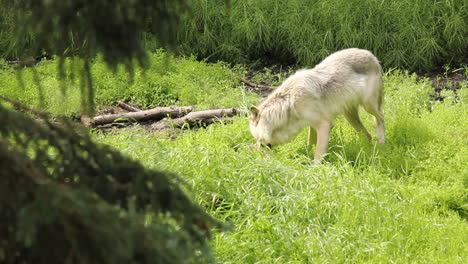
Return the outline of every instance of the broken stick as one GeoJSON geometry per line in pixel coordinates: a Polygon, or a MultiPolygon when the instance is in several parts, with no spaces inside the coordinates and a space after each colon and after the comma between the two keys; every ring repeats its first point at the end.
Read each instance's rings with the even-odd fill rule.
{"type": "Polygon", "coordinates": [[[218,120],[222,120],[229,117],[232,117],[239,114],[245,113],[245,111],[242,111],[235,108],[227,108],[229,109],[224,109],[206,110],[202,111],[192,112],[180,118],[175,119],[171,120],[167,120],[153,124],[151,127],[154,130],[159,130],[171,128],[181,128],[187,124],[190,126],[201,124],[209,124],[214,122],[218,120]]]}
{"type": "Polygon", "coordinates": [[[269,89],[273,90],[277,88],[276,86],[272,86],[256,84],[250,81],[245,78],[239,78],[239,80],[240,80],[246,84],[247,85],[253,88],[268,89],[269,89]]]}
{"type": "Polygon", "coordinates": [[[125,110],[129,111],[130,112],[139,112],[143,110],[134,107],[122,101],[120,101],[119,103],[118,101],[118,106],[125,110]]]}

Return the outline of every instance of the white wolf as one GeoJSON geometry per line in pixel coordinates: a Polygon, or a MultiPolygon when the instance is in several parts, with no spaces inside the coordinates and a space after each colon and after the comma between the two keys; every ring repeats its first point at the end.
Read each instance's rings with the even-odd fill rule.
{"type": "Polygon", "coordinates": [[[370,51],[355,48],[351,48],[335,52],[326,58],[313,69],[300,70],[288,78],[257,107],[251,107],[250,129],[257,142],[257,146],[261,144],[268,146],[285,143],[300,132],[303,127],[310,126],[308,144],[309,146],[316,139],[316,151],[314,157],[315,161],[320,161],[327,149],[330,132],[334,124],[334,119],[342,113],[356,131],[365,133],[370,140],[371,136],[361,122],[358,113],[358,107],[363,106],[365,110],[374,116],[377,135],[379,144],[385,142],[384,116],[382,111],[383,97],[383,84],[381,67],[377,59],[370,51]]]}

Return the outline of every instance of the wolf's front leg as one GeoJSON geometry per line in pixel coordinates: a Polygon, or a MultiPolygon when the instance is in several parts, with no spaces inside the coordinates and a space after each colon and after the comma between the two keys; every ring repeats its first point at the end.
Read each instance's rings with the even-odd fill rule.
{"type": "Polygon", "coordinates": [[[309,131],[307,145],[308,148],[313,144],[317,142],[317,133],[315,128],[311,126],[309,127],[309,131]]]}
{"type": "Polygon", "coordinates": [[[333,126],[333,122],[325,121],[320,124],[317,128],[317,138],[316,151],[314,156],[314,160],[316,163],[320,163],[323,157],[327,150],[330,132],[333,126]]]}

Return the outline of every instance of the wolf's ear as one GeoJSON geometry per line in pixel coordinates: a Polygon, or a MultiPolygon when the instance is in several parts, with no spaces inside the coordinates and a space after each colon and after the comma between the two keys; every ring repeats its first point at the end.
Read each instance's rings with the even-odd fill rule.
{"type": "Polygon", "coordinates": [[[254,116],[254,118],[258,116],[259,111],[258,108],[255,107],[255,106],[251,106],[253,107],[250,107],[250,111],[252,115],[253,118],[254,116]]]}

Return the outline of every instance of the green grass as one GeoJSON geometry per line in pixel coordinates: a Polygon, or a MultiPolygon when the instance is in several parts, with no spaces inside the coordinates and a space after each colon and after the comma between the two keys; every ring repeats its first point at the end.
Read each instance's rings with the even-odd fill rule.
{"type": "MultiPolygon", "coordinates": [[[[95,99],[97,105],[112,105],[121,100],[129,101],[144,108],[173,105],[196,105],[199,110],[212,108],[239,107],[241,102],[254,103],[256,96],[245,93],[236,77],[243,72],[240,68],[234,69],[228,67],[222,62],[211,64],[204,62],[196,61],[194,57],[175,58],[160,50],[149,55],[151,64],[150,68],[145,71],[136,68],[133,77],[121,67],[113,74],[99,57],[92,65],[93,84],[95,89],[95,99]]],[[[28,68],[21,72],[22,86],[17,75],[12,68],[8,67],[5,62],[0,61],[0,94],[4,95],[33,107],[45,110],[55,115],[64,114],[69,116],[78,115],[81,111],[80,78],[73,75],[68,71],[82,62],[68,58],[66,62],[67,69],[65,81],[59,82],[57,73],[58,65],[57,60],[49,61],[41,61],[34,69],[28,68]]]]}
{"type": "MultiPolygon", "coordinates": [[[[247,117],[239,117],[227,124],[218,123],[203,129],[173,133],[150,133],[137,126],[123,130],[116,130],[104,135],[99,133],[94,135],[96,141],[112,146],[149,167],[178,173],[186,181],[185,188],[193,199],[218,219],[233,224],[229,232],[216,232],[211,243],[219,263],[465,263],[468,256],[468,154],[467,83],[455,93],[447,91],[443,94],[448,97],[442,102],[431,101],[429,96],[433,91],[429,81],[417,81],[415,76],[398,70],[385,73],[385,107],[387,144],[379,145],[359,135],[342,119],[338,119],[331,137],[329,153],[323,165],[314,165],[311,159],[313,150],[306,148],[306,130],[288,144],[269,150],[254,150],[249,147],[254,141],[249,132],[247,117]]],[[[229,68],[224,63],[211,64],[199,62],[192,58],[169,58],[161,51],[150,56],[154,66],[145,73],[137,70],[132,80],[123,70],[114,76],[99,59],[93,65],[97,104],[109,104],[118,100],[126,100],[146,106],[173,104],[195,104],[200,108],[236,106],[243,107],[255,103],[258,97],[244,91],[234,76],[243,70],[229,68]]],[[[42,62],[36,69],[37,77],[41,82],[45,99],[43,108],[57,114],[79,112],[79,84],[68,79],[67,99],[62,99],[55,74],[56,62],[42,62]]],[[[8,66],[0,65],[0,94],[10,96],[31,106],[39,106],[38,92],[30,68],[23,73],[25,88],[21,90],[14,72],[8,66]]],[[[267,72],[258,77],[263,80],[283,79],[286,75],[267,72]]],[[[361,115],[366,128],[372,128],[371,117],[363,111],[361,115]]]]}
{"type": "MultiPolygon", "coordinates": [[[[429,81],[417,82],[416,76],[394,71],[385,76],[386,99],[385,108],[388,144],[382,145],[375,144],[356,134],[349,125],[340,119],[333,131],[330,144],[330,154],[323,165],[314,165],[311,160],[311,150],[306,149],[306,130],[289,143],[271,150],[252,150],[249,145],[254,142],[249,132],[247,118],[239,117],[233,123],[212,125],[205,129],[180,133],[175,140],[171,137],[134,128],[105,135],[96,135],[96,140],[113,146],[149,167],[176,172],[184,178],[194,199],[220,220],[232,223],[232,231],[216,234],[212,243],[219,263],[465,263],[468,256],[468,191],[468,124],[466,105],[468,94],[465,83],[458,95],[441,102],[431,102],[429,95],[432,91],[429,81]]],[[[371,118],[362,112],[365,125],[371,128],[371,118]]]]}
{"type": "Polygon", "coordinates": [[[179,49],[186,54],[197,54],[202,58],[235,62],[242,62],[263,59],[269,61],[295,63],[305,66],[313,66],[332,52],[343,48],[356,47],[365,48],[373,51],[387,69],[395,67],[420,71],[439,70],[445,64],[460,65],[467,62],[467,37],[468,6],[465,0],[432,1],[426,0],[403,1],[393,0],[387,1],[365,0],[337,0],[333,1],[323,0],[312,1],[304,0],[243,0],[231,1],[229,8],[217,1],[195,0],[193,4],[193,14],[183,20],[183,24],[178,33],[179,49]]]}

